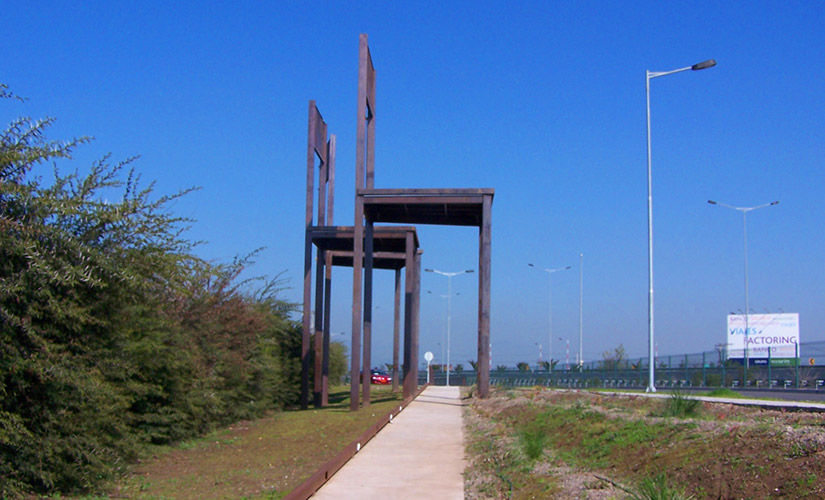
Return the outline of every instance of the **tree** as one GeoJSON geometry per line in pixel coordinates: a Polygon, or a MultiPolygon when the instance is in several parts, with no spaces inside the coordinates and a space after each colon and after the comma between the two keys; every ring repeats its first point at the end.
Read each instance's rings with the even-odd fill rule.
{"type": "Polygon", "coordinates": [[[478,365],[477,361],[472,360],[468,360],[468,362],[471,366],[473,371],[476,372],[478,371],[478,365]]]}
{"type": "Polygon", "coordinates": [[[626,353],[622,343],[619,346],[613,349],[613,351],[607,350],[602,353],[603,363],[604,369],[609,370],[621,369],[624,365],[626,368],[626,353]]]}
{"type": "Polygon", "coordinates": [[[459,373],[463,372],[464,369],[463,364],[459,363],[454,367],[454,371],[457,373],[459,373]]]}
{"type": "Polygon", "coordinates": [[[550,359],[549,361],[545,360],[539,361],[537,364],[538,369],[550,372],[550,371],[554,371],[559,361],[550,359]]]}
{"type": "Polygon", "coordinates": [[[525,372],[529,371],[529,364],[526,362],[518,362],[516,365],[517,369],[521,372],[525,372]]]}

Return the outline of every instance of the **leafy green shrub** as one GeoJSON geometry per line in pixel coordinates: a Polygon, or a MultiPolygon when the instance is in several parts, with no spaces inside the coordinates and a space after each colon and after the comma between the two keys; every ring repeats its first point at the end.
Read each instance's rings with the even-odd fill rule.
{"type": "MultiPolygon", "coordinates": [[[[93,491],[100,482],[119,473],[144,444],[175,441],[209,431],[216,426],[296,403],[299,394],[301,328],[287,317],[292,307],[277,298],[279,278],[266,282],[256,294],[245,293],[237,276],[252,263],[250,257],[227,264],[206,263],[193,255],[194,244],[181,236],[188,222],[169,213],[170,204],[188,192],[154,198],[151,187],[141,189],[130,160],[112,164],[108,156],[93,164],[86,173],[62,174],[54,164],[54,178],[46,182],[36,170],[42,165],[70,159],[74,149],[89,140],[82,138],[64,142],[46,140],[45,131],[53,120],[35,121],[21,117],[0,134],[0,499],[39,493],[93,491]]],[[[14,97],[0,84],[0,99],[14,97]]]]}

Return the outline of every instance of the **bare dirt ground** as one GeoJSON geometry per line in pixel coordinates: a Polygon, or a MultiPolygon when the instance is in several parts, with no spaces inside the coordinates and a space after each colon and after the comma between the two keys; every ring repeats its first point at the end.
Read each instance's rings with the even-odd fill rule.
{"type": "Polygon", "coordinates": [[[497,390],[486,400],[473,399],[465,412],[465,432],[470,465],[465,474],[465,499],[527,498],[588,499],[631,498],[625,489],[632,489],[646,478],[665,477],[667,483],[697,499],[825,498],[825,416],[819,413],[770,411],[718,403],[702,403],[697,415],[689,418],[660,416],[666,400],[651,400],[643,397],[609,396],[580,391],[553,391],[537,389],[497,390]],[[547,436],[541,457],[533,460],[525,456],[524,433],[539,431],[547,436]]]}

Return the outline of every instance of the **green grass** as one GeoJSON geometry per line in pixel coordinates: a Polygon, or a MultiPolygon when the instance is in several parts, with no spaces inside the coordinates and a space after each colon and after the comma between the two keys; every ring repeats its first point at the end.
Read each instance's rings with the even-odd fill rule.
{"type": "Polygon", "coordinates": [[[684,490],[669,485],[664,474],[661,474],[653,478],[644,478],[637,487],[630,490],[628,500],[690,500],[694,497],[685,495],[684,490]]]}
{"type": "Polygon", "coordinates": [[[520,433],[520,442],[522,446],[522,450],[527,457],[531,460],[535,460],[542,456],[546,445],[547,437],[545,433],[542,429],[534,429],[530,430],[525,430],[520,433]]]}
{"type": "Polygon", "coordinates": [[[584,437],[582,441],[582,447],[586,452],[590,462],[595,466],[601,467],[610,465],[616,456],[626,453],[632,453],[635,448],[647,445],[658,437],[665,428],[660,424],[650,424],[640,421],[624,421],[616,422],[604,419],[600,424],[584,430],[584,437]]]}
{"type": "Polygon", "coordinates": [[[708,397],[729,398],[746,398],[741,393],[725,388],[718,388],[706,393],[700,395],[708,397]]]}
{"type": "Polygon", "coordinates": [[[796,478],[795,482],[796,486],[801,493],[805,494],[809,494],[813,493],[816,486],[818,482],[818,478],[816,474],[812,473],[807,473],[802,477],[796,478]]]}
{"type": "MultiPolygon", "coordinates": [[[[713,397],[735,399],[751,399],[759,401],[789,402],[788,400],[775,397],[766,397],[762,396],[758,397],[744,394],[725,388],[721,388],[705,393],[697,394],[706,397],[713,397]]],[[[803,403],[801,402],[810,403],[822,403],[822,400],[808,399],[799,399],[792,402],[803,403]]]]}
{"type": "Polygon", "coordinates": [[[543,459],[544,451],[548,441],[543,431],[536,429],[518,433],[515,440],[509,439],[513,430],[507,425],[500,425],[494,430],[487,428],[481,430],[470,427],[465,435],[467,449],[468,453],[477,458],[465,474],[465,480],[473,482],[472,477],[481,472],[496,480],[473,486],[481,498],[503,498],[510,499],[533,498],[553,498],[553,494],[558,488],[557,479],[551,475],[534,473],[533,465],[543,459]]]}
{"type": "MultiPolygon", "coordinates": [[[[552,476],[555,464],[562,463],[576,470],[615,478],[626,486],[598,477],[625,491],[616,497],[637,500],[686,500],[690,498],[715,498],[721,495],[731,498],[768,498],[779,490],[786,498],[825,498],[825,467],[816,455],[822,451],[822,446],[803,446],[777,434],[777,428],[798,427],[820,433],[823,423],[817,414],[771,415],[767,422],[758,411],[705,404],[679,394],[669,398],[648,399],[634,396],[617,398],[582,392],[502,390],[487,400],[476,401],[473,406],[488,424],[495,423],[498,435],[490,434],[478,436],[498,446],[497,456],[506,458],[499,468],[513,484],[513,498],[553,498],[545,492],[531,496],[519,494],[549,478],[555,481],[556,489],[566,488],[565,483],[552,476]],[[700,405],[703,413],[699,422],[667,418],[650,418],[652,412],[677,416],[696,415],[700,405]]],[[[475,456],[474,467],[483,462],[490,454],[480,453],[475,456]]],[[[487,497],[508,498],[505,487],[487,497]]]]}
{"type": "Polygon", "coordinates": [[[540,431],[545,438],[542,446],[553,446],[568,462],[589,467],[606,467],[612,464],[614,458],[624,453],[632,453],[635,448],[648,446],[667,432],[667,425],[660,423],[649,423],[638,420],[628,420],[610,419],[600,412],[594,411],[581,406],[555,407],[537,414],[520,426],[516,427],[522,436],[529,435],[537,436],[540,431]]]}
{"type": "Polygon", "coordinates": [[[111,496],[138,499],[178,499],[225,498],[278,499],[293,489],[386,413],[400,404],[400,394],[393,394],[388,387],[372,387],[372,405],[355,412],[349,412],[349,389],[337,386],[330,391],[330,406],[322,409],[294,410],[281,412],[255,421],[240,422],[199,439],[188,441],[169,447],[157,447],[154,454],[133,467],[132,473],[111,487],[111,496]]]}
{"type": "Polygon", "coordinates": [[[176,445],[177,449],[185,450],[190,449],[197,449],[211,446],[215,444],[226,445],[230,445],[236,443],[238,438],[226,437],[233,432],[229,429],[223,429],[209,433],[203,437],[191,439],[181,442],[176,445]]]}
{"type": "Polygon", "coordinates": [[[592,388],[582,388],[581,390],[589,392],[618,393],[646,393],[645,389],[631,388],[610,388],[594,387],[592,388]]]}

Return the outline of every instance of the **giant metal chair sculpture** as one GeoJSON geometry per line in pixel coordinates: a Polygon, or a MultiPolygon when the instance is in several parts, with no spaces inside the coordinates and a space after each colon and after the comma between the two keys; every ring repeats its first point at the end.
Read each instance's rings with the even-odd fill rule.
{"type": "MultiPolygon", "coordinates": [[[[329,354],[332,266],[353,266],[357,260],[363,263],[363,259],[353,259],[354,227],[333,226],[335,162],[335,136],[331,135],[327,141],[327,127],[314,102],[310,100],[307,163],[307,193],[303,311],[301,407],[307,408],[309,400],[309,386],[312,296],[312,246],[316,246],[318,252],[315,289],[315,323],[313,400],[316,407],[326,406],[328,402],[329,354]],[[319,164],[318,208],[317,225],[313,224],[313,197],[316,160],[319,164]]],[[[400,270],[406,267],[415,271],[407,274],[407,280],[417,287],[420,274],[420,253],[415,227],[387,227],[375,229],[374,260],[377,268],[395,270],[396,294],[394,308],[393,379],[398,380],[398,348],[400,292],[400,270]]],[[[370,344],[364,343],[364,372],[369,376],[370,344]]],[[[360,346],[353,342],[352,358],[360,364],[360,346]]],[[[369,378],[363,396],[365,406],[369,404],[369,378]]],[[[418,342],[405,338],[405,349],[409,349],[418,342]]],[[[417,314],[417,310],[407,309],[405,315],[417,314]]],[[[357,376],[353,381],[357,393],[358,381],[357,376]]]]}
{"type": "MultiPolygon", "coordinates": [[[[361,282],[363,273],[363,328],[365,342],[369,342],[371,331],[372,275],[373,265],[372,252],[374,241],[373,224],[377,222],[471,226],[479,227],[478,357],[477,361],[479,395],[484,398],[489,394],[490,331],[491,222],[494,189],[375,189],[374,184],[375,100],[375,72],[366,36],[362,34],[359,41],[359,79],[357,117],[356,180],[354,252],[357,256],[363,250],[365,258],[363,269],[359,262],[353,266],[353,340],[360,336],[362,291],[361,282]]],[[[409,360],[405,361],[404,388],[404,395],[414,393],[418,377],[418,349],[413,349],[409,360]]],[[[406,297],[407,305],[412,307],[419,297],[408,285],[406,297]]],[[[414,331],[416,326],[410,317],[410,324],[404,327],[414,331]]],[[[356,368],[353,362],[351,376],[356,377],[356,368]]],[[[357,409],[357,402],[353,401],[350,408],[357,409]]],[[[352,397],[357,397],[357,391],[353,390],[352,397]]]]}
{"type": "Polygon", "coordinates": [[[352,265],[353,271],[350,409],[359,409],[359,381],[363,388],[363,404],[368,406],[370,398],[370,360],[372,329],[372,300],[373,268],[396,269],[396,294],[394,363],[397,368],[399,281],[401,267],[405,269],[404,367],[403,394],[405,399],[412,397],[417,387],[418,373],[418,343],[420,284],[420,253],[415,228],[374,228],[376,222],[468,226],[479,227],[478,387],[480,396],[485,398],[489,394],[491,223],[494,189],[375,189],[374,184],[375,102],[375,72],[366,37],[363,33],[359,41],[359,68],[356,139],[355,222],[353,227],[332,227],[332,204],[334,184],[334,135],[325,149],[326,125],[311,100],[310,107],[307,173],[307,194],[302,355],[302,408],[308,404],[312,245],[317,245],[319,253],[316,283],[315,404],[326,404],[326,378],[328,369],[330,271],[336,258],[339,265],[352,265]],[[321,179],[319,188],[318,227],[312,224],[314,178],[316,157],[320,159],[321,179]],[[327,194],[329,198],[327,219],[323,214],[327,194]],[[403,236],[403,252],[397,245],[403,236]],[[361,354],[363,331],[363,360],[361,354]]]}

